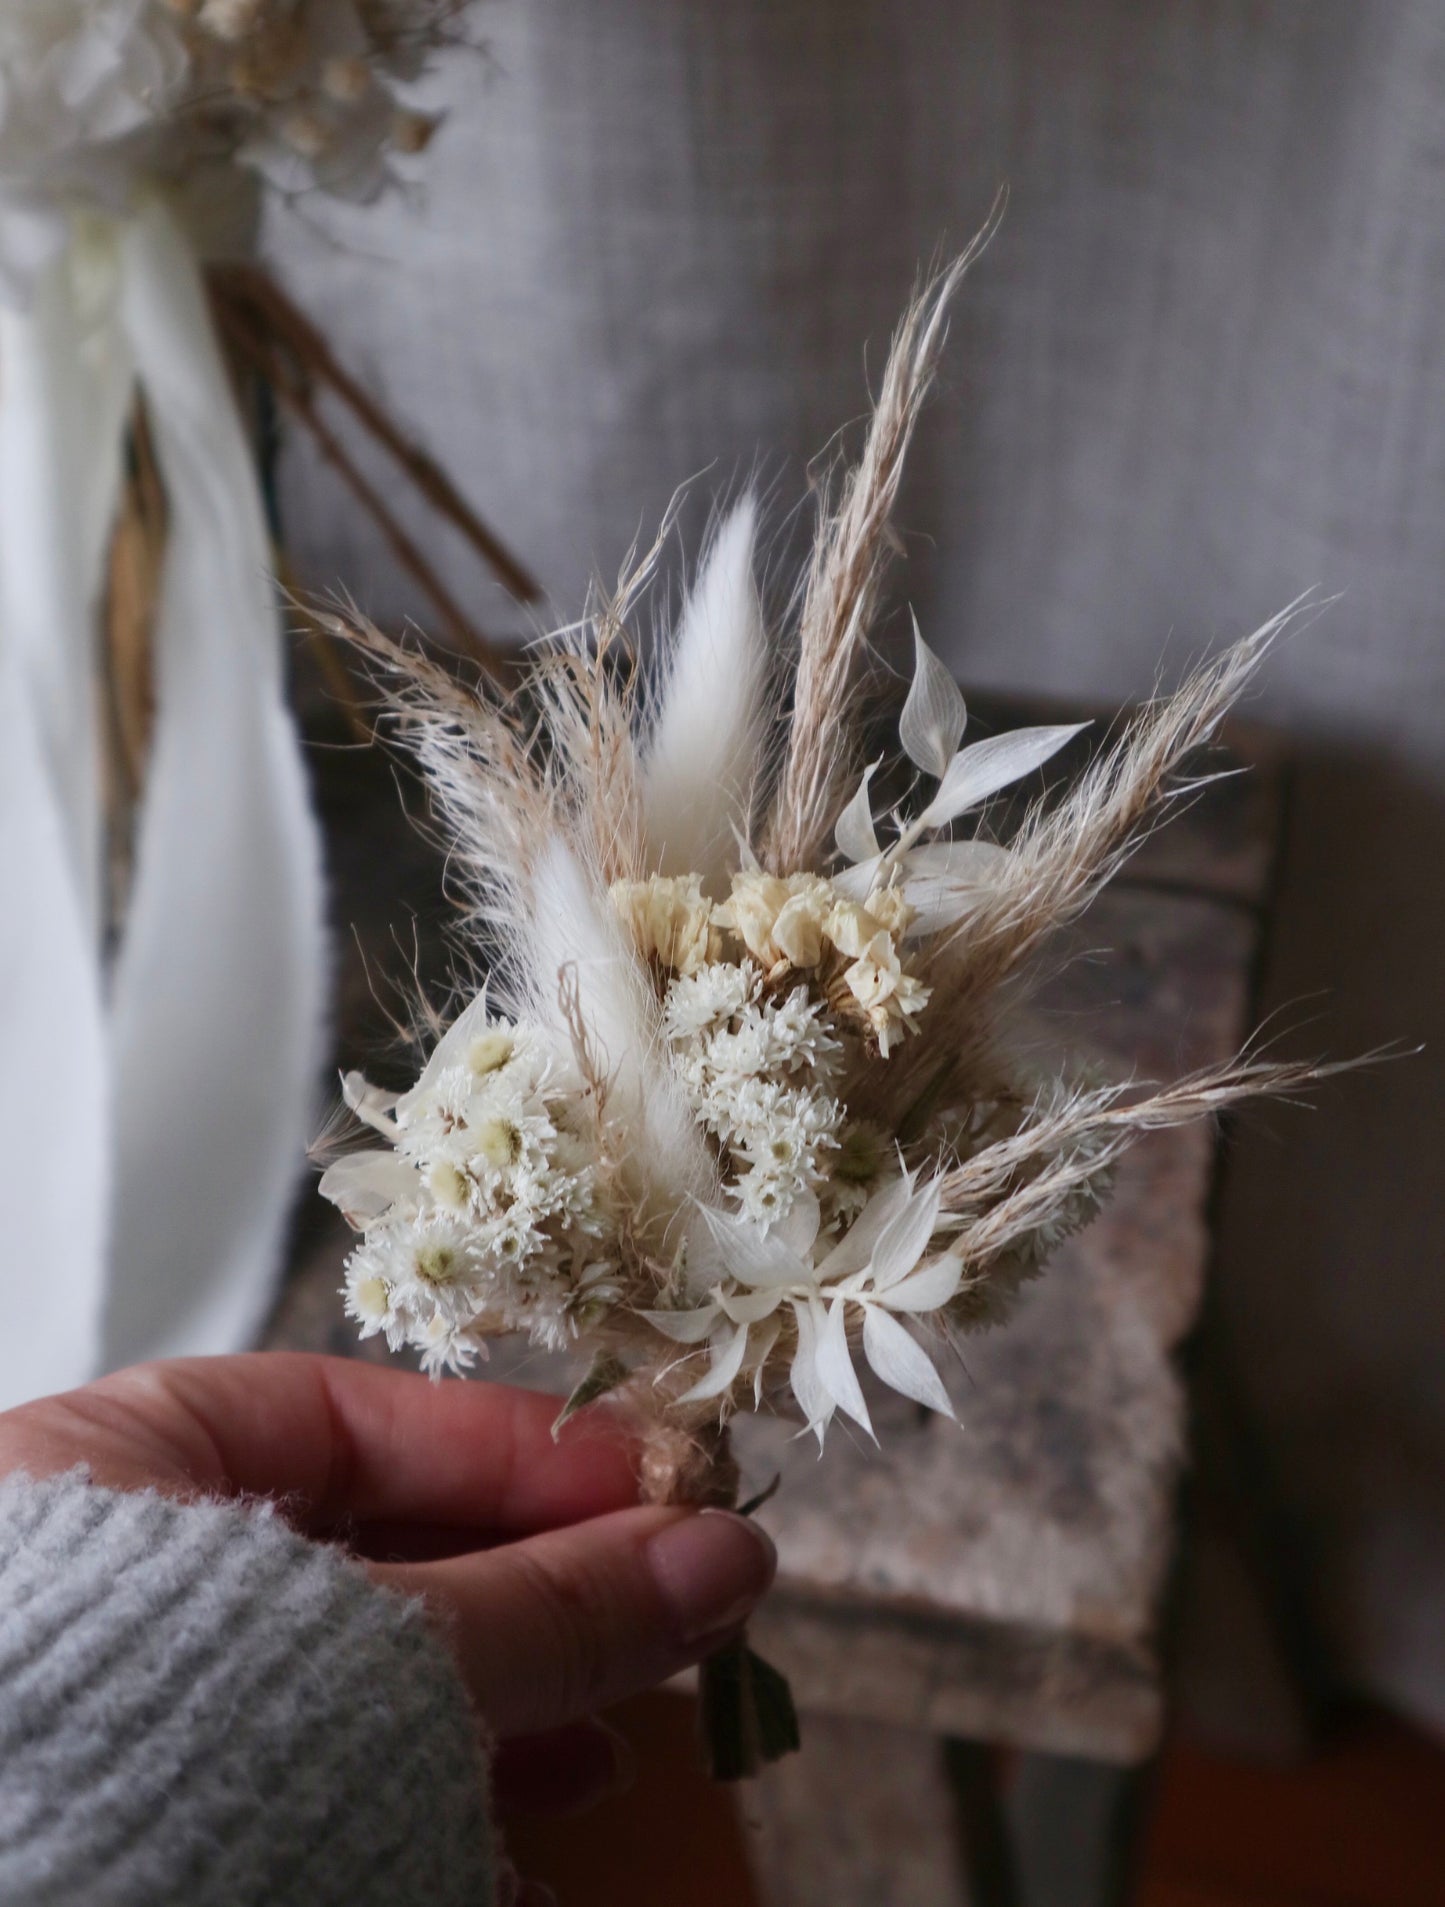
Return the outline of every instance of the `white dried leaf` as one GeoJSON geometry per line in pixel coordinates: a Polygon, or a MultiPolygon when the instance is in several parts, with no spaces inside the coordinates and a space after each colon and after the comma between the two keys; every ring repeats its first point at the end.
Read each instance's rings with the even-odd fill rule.
{"type": "Polygon", "coordinates": [[[816,1435],[821,1449],[826,1429],[837,1406],[819,1378],[817,1367],[817,1352],[824,1319],[822,1304],[816,1298],[807,1301],[793,1300],[797,1332],[797,1348],[790,1368],[790,1388],[810,1430],[816,1435]]]}
{"type": "Polygon", "coordinates": [[[754,1369],[753,1401],[755,1411],[761,1410],[764,1378],[769,1360],[782,1328],[782,1321],[776,1315],[763,1322],[759,1330],[750,1336],[747,1361],[754,1369]]]}
{"type": "Polygon", "coordinates": [[[846,1331],[845,1300],[840,1297],[834,1299],[819,1335],[817,1350],[817,1372],[820,1383],[839,1408],[852,1418],[877,1442],[848,1346],[846,1331]]]}
{"type": "Polygon", "coordinates": [[[938,932],[958,921],[1004,871],[1010,857],[1007,848],[981,841],[936,842],[912,850],[901,859],[902,893],[914,915],[904,933],[907,939],[938,932]]]}
{"type": "Polygon", "coordinates": [[[850,1228],[822,1261],[816,1274],[820,1283],[827,1283],[862,1272],[868,1264],[878,1239],[890,1222],[905,1209],[912,1193],[913,1179],[906,1175],[894,1180],[872,1195],[850,1228]]]}
{"type": "Polygon", "coordinates": [[[724,1395],[731,1387],[741,1368],[747,1345],[748,1325],[742,1324],[736,1327],[729,1338],[715,1342],[711,1369],[678,1400],[679,1404],[700,1401],[724,1395]]]}
{"type": "Polygon", "coordinates": [[[376,1150],[350,1154],[334,1162],[321,1177],[317,1190],[341,1211],[348,1223],[357,1228],[382,1215],[398,1200],[418,1192],[418,1177],[410,1163],[393,1152],[376,1150]]]}
{"type": "Polygon", "coordinates": [[[938,828],[978,806],[1005,787],[1037,770],[1088,724],[1081,724],[1024,728],[981,741],[959,751],[950,762],[939,789],[920,819],[927,828],[938,828]]]}
{"type": "Polygon", "coordinates": [[[715,1328],[721,1315],[719,1306],[713,1304],[700,1309],[683,1311],[643,1310],[637,1314],[672,1341],[684,1344],[696,1344],[705,1340],[715,1328]]]}
{"type": "Polygon", "coordinates": [[[474,1041],[489,1025],[487,990],[484,985],[437,1042],[415,1084],[394,1102],[402,1119],[430,1092],[443,1072],[462,1061],[474,1041]]]}
{"type": "Polygon", "coordinates": [[[875,1374],[892,1389],[950,1418],[956,1416],[951,1402],[936,1369],[927,1355],[899,1322],[878,1307],[870,1306],[865,1311],[863,1342],[866,1357],[875,1374]]]}
{"type": "Polygon", "coordinates": [[[341,1082],[343,1101],[358,1119],[393,1141],[398,1135],[397,1123],[390,1115],[398,1104],[399,1095],[374,1086],[357,1069],[344,1072],[341,1082]]]}
{"type": "Polygon", "coordinates": [[[832,876],[833,885],[842,896],[861,905],[865,905],[877,882],[883,863],[883,854],[875,853],[856,864],[845,867],[832,876]]]}
{"type": "Polygon", "coordinates": [[[713,1241],[729,1273],[741,1283],[754,1288],[771,1289],[806,1281],[808,1271],[795,1250],[775,1231],[765,1232],[757,1224],[703,1207],[703,1215],[713,1241]]]}
{"type": "Polygon", "coordinates": [[[743,1293],[726,1293],[720,1296],[718,1301],[724,1314],[735,1323],[756,1323],[772,1316],[783,1298],[783,1287],[775,1287],[743,1293]]]}
{"type": "Polygon", "coordinates": [[[914,1269],[928,1246],[937,1222],[942,1193],[941,1182],[935,1179],[922,1190],[914,1194],[882,1231],[871,1255],[872,1286],[879,1293],[898,1282],[914,1269]]]}
{"type": "Polygon", "coordinates": [[[922,640],[915,617],[913,621],[915,648],[914,677],[899,722],[899,737],[909,758],[925,773],[942,779],[957,750],[966,725],[966,702],[950,671],[922,640]]]}
{"type": "Polygon", "coordinates": [[[839,817],[835,829],[835,838],[838,849],[850,863],[875,862],[880,853],[880,845],[873,824],[870,789],[871,780],[878,766],[876,761],[865,770],[858,789],[839,817]]]}
{"type": "Polygon", "coordinates": [[[878,1301],[892,1311],[923,1313],[939,1309],[951,1301],[962,1283],[963,1269],[961,1260],[954,1254],[948,1253],[921,1268],[880,1294],[878,1301]]]}

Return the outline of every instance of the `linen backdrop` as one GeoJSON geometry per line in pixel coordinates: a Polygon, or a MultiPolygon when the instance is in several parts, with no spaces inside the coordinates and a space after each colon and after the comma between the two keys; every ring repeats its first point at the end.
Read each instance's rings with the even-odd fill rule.
{"type": "MultiPolygon", "coordinates": [[[[1301,760],[1267,991],[1316,1023],[1304,1045],[1343,1053],[1398,1039],[1427,1042],[1425,1055],[1327,1090],[1314,1113],[1276,1113],[1247,1125],[1228,1182],[1210,1357],[1230,1396],[1231,1439],[1271,1509],[1264,1570],[1342,1679],[1445,1727],[1445,1170],[1441,1163],[1445,823],[1445,7],[1437,0],[909,0],[613,0],[487,0],[476,16],[488,50],[452,60],[439,88],[454,114],[431,154],[427,194],[355,223],[329,217],[334,246],[279,219],[269,242],[298,291],[533,566],[562,616],[698,472],[703,494],[759,473],[787,504],[800,496],[806,460],[852,416],[921,260],[970,236],[1003,181],[1012,194],[1004,228],[965,289],[901,514],[910,554],[897,593],[966,682],[1112,699],[1139,695],[1213,643],[1246,631],[1311,583],[1344,598],[1273,660],[1257,712],[1287,732],[1301,760]]],[[[285,472],[289,532],[309,578],[342,579],[379,615],[416,605],[296,447],[285,472]]],[[[433,529],[437,559],[495,631],[527,628],[433,529]]]]}

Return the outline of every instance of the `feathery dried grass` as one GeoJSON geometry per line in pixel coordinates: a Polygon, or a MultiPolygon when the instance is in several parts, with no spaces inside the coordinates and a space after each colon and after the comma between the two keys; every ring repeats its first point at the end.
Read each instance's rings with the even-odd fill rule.
{"type": "Polygon", "coordinates": [[[557,786],[566,793],[579,840],[604,883],[642,878],[644,856],[638,762],[633,733],[634,680],[630,659],[617,652],[612,631],[605,623],[598,642],[590,647],[580,646],[543,658],[535,672],[534,686],[554,755],[551,768],[557,786]]]}
{"type": "Polygon", "coordinates": [[[984,226],[962,254],[913,298],[894,336],[861,457],[845,479],[835,508],[827,513],[817,535],[800,611],[794,700],[784,760],[762,847],[763,863],[774,873],[814,864],[841,805],[841,792],[854,764],[853,720],[857,680],[891,556],[890,523],[907,452],[947,334],[947,311],[955,291],[996,230],[1002,216],[1005,195],[999,194],[984,226]]]}
{"type": "Polygon", "coordinates": [[[1222,722],[1247,689],[1277,639],[1324,606],[1312,593],[1302,596],[1255,632],[1195,670],[1177,691],[1143,706],[1058,800],[1037,800],[1006,844],[1010,853],[957,926],[930,949],[923,975],[934,988],[929,1041],[905,1049],[886,1083],[887,1107],[901,1120],[920,1097],[957,1099],[973,1082],[985,1098],[1002,1025],[1011,1002],[1011,984],[1029,975],[1045,944],[1077,921],[1178,800],[1207,785],[1211,775],[1182,778],[1186,762],[1215,739],[1222,722]],[[940,1073],[938,1052],[949,1055],[940,1073]]]}
{"type": "Polygon", "coordinates": [[[538,858],[555,826],[557,800],[534,764],[516,700],[493,699],[481,685],[472,690],[417,649],[391,639],[351,605],[308,612],[326,634],[349,645],[371,668],[381,690],[381,722],[402,744],[422,772],[436,806],[451,875],[464,909],[464,925],[481,946],[511,947],[538,858]]]}

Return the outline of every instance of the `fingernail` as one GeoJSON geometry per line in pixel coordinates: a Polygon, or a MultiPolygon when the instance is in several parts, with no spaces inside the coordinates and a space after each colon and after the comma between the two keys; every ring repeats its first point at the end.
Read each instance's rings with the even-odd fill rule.
{"type": "Polygon", "coordinates": [[[647,1543],[647,1555],[655,1580],[685,1643],[734,1627],[748,1615],[774,1578],[777,1554],[771,1540],[753,1521],[727,1511],[707,1510],[668,1525],[647,1543]]]}

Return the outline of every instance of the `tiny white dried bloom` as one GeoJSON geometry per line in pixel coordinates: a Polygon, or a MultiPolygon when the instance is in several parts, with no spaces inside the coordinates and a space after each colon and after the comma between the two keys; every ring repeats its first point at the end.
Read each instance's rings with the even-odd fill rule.
{"type": "Polygon", "coordinates": [[[826,1183],[825,1155],[835,1146],[844,1115],[842,1106],[827,1090],[841,1059],[841,1044],[824,1025],[822,1005],[810,999],[806,987],[796,987],[782,1001],[762,997],[756,970],[740,984],[722,978],[729,969],[717,963],[670,984],[663,1017],[674,1049],[676,1071],[696,1115],[720,1143],[736,1175],[729,1189],[749,1217],[766,1225],[787,1216],[799,1191],[826,1183]]]}
{"type": "Polygon", "coordinates": [[[391,1344],[411,1344],[432,1365],[458,1367],[472,1355],[466,1335],[482,1328],[520,1328],[551,1347],[570,1336],[577,1264],[595,1261],[596,1241],[609,1233],[609,1218],[601,1203],[595,1154],[583,1139],[578,1082],[569,1054],[555,1035],[491,1018],[484,993],[463,1011],[437,1044],[415,1085],[404,1095],[381,1094],[354,1075],[345,1082],[348,1105],[393,1142],[394,1152],[354,1155],[329,1169],[321,1188],[364,1233],[348,1264],[348,1307],[366,1329],[384,1329],[391,1344]]]}
{"type": "Polygon", "coordinates": [[[754,966],[718,961],[670,982],[664,1004],[664,1025],[669,1038],[675,1045],[683,1046],[709,1030],[737,1018],[757,999],[763,978],[754,966]]]}

